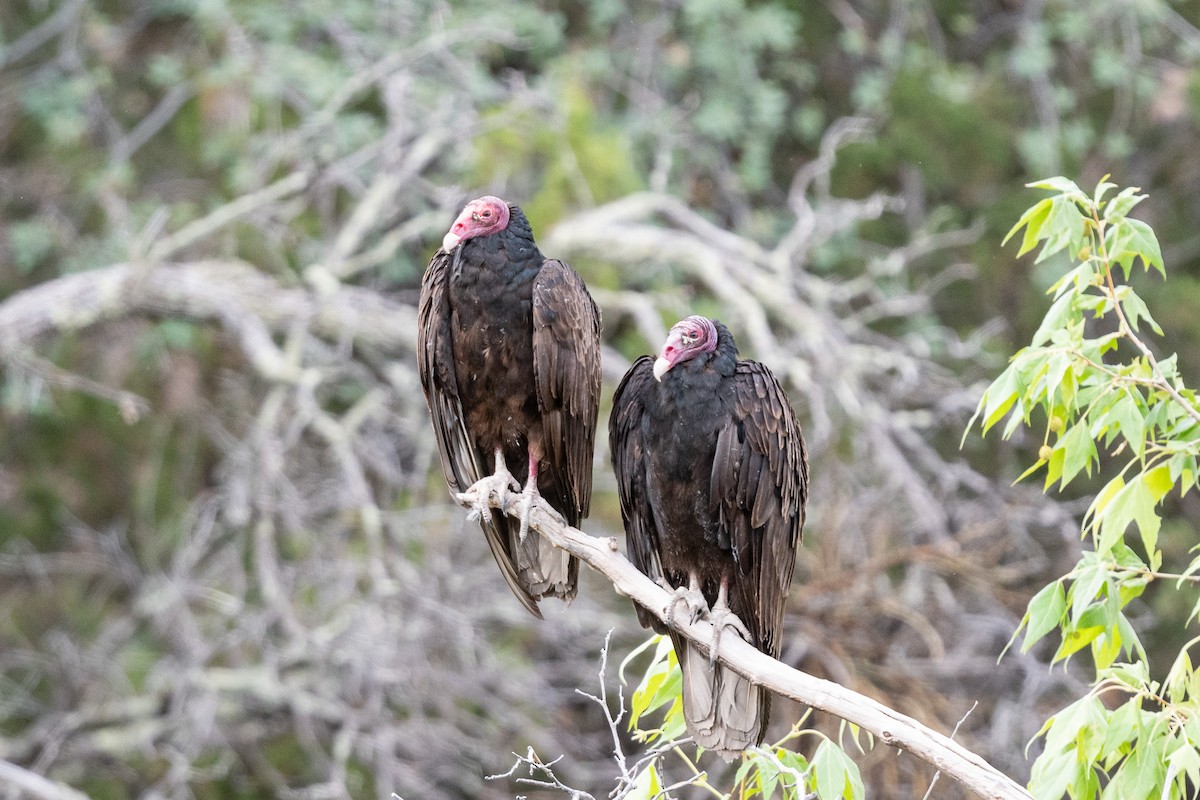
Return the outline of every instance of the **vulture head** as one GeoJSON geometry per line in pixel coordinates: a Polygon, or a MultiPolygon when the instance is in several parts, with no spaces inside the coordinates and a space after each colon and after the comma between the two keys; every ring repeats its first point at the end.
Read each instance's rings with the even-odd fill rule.
{"type": "Polygon", "coordinates": [[[493,234],[506,229],[509,222],[510,212],[508,204],[500,198],[488,195],[475,199],[465,206],[443,239],[442,248],[447,254],[460,243],[472,238],[493,234]]]}
{"type": "Polygon", "coordinates": [[[672,327],[653,367],[654,378],[661,382],[663,375],[678,363],[685,362],[701,354],[715,351],[718,343],[718,333],[714,321],[702,316],[692,315],[682,320],[672,327]]]}

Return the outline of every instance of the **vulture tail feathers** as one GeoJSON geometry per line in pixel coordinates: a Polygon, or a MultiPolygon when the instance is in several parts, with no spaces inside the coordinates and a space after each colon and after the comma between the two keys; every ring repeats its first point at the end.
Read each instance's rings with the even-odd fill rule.
{"type": "Polygon", "coordinates": [[[510,524],[508,533],[510,545],[515,556],[516,573],[524,592],[537,599],[547,596],[557,597],[568,603],[575,598],[577,588],[578,561],[564,551],[554,546],[549,540],[533,530],[528,531],[524,543],[520,541],[518,524],[510,524]]]}
{"type": "MultiPolygon", "coordinates": [[[[518,538],[518,527],[512,524],[507,516],[493,510],[483,516],[480,521],[488,544],[506,582],[516,597],[529,612],[539,619],[544,618],[537,605],[538,595],[531,592],[514,562],[510,548],[510,542],[515,543],[518,538]]],[[[533,539],[535,534],[531,531],[526,541],[533,539]]]]}
{"type": "Polygon", "coordinates": [[[682,674],[682,693],[687,731],[697,745],[717,753],[726,761],[731,761],[741,752],[758,744],[765,732],[769,717],[770,697],[768,692],[737,673],[720,664],[711,667],[708,656],[681,637],[672,635],[682,674]]]}

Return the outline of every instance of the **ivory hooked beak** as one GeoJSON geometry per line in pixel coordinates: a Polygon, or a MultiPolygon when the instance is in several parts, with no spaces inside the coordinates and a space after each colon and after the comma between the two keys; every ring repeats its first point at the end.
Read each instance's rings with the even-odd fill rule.
{"type": "Polygon", "coordinates": [[[673,367],[672,362],[665,358],[660,356],[656,360],[653,366],[653,373],[655,380],[661,382],[663,375],[673,367]]]}
{"type": "Polygon", "coordinates": [[[461,237],[452,232],[448,232],[444,237],[442,243],[442,250],[448,253],[460,243],[461,237]]]}

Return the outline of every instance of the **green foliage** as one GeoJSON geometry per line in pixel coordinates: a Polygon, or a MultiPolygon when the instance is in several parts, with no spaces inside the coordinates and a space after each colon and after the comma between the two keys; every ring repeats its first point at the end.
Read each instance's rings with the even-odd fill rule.
{"type": "Polygon", "coordinates": [[[1021,233],[1020,256],[1041,247],[1036,261],[1069,255],[1066,271],[1047,291],[1055,297],[1029,346],[1020,350],[982,396],[974,418],[985,432],[1008,417],[1003,436],[1034,423],[1035,411],[1044,419],[1044,436],[1037,460],[1021,478],[1045,468],[1045,489],[1058,482],[1060,489],[1110,462],[1116,472],[1098,492],[1083,518],[1083,534],[1092,544],[1071,572],[1035,594],[1013,639],[1024,631],[1023,652],[1056,629],[1062,635],[1053,663],[1089,648],[1096,671],[1093,691],[1048,719],[1039,733],[1046,747],[1034,766],[1029,787],[1037,798],[1185,798],[1200,778],[1200,679],[1185,645],[1162,684],[1151,680],[1149,658],[1124,610],[1155,579],[1174,578],[1174,590],[1192,609],[1189,622],[1200,612],[1199,556],[1177,573],[1163,572],[1159,539],[1163,501],[1174,489],[1185,495],[1199,480],[1195,461],[1200,453],[1200,407],[1175,368],[1175,357],[1157,359],[1142,337],[1147,329],[1163,334],[1130,281],[1136,265],[1166,275],[1158,239],[1147,223],[1126,216],[1146,196],[1131,187],[1109,196],[1116,186],[1103,180],[1089,196],[1073,182],[1057,176],[1031,185],[1055,193],[1026,210],[1004,241],[1021,233]],[[1131,528],[1138,533],[1132,544],[1125,539],[1131,528]]]}
{"type": "Polygon", "coordinates": [[[656,635],[631,652],[622,663],[620,670],[621,677],[624,682],[624,671],[629,662],[653,645],[654,649],[652,658],[631,698],[631,713],[629,725],[638,740],[652,743],[660,739],[673,740],[683,736],[685,727],[681,693],[682,677],[670,638],[666,636],[656,635]],[[664,709],[663,717],[658,727],[645,729],[639,726],[643,716],[664,709]]]}

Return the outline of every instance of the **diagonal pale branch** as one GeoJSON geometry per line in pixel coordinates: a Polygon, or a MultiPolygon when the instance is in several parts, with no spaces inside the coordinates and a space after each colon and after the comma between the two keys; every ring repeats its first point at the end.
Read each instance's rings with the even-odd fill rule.
{"type": "MultiPolygon", "coordinates": [[[[727,667],[778,694],[835,715],[861,727],[886,744],[908,752],[951,777],[973,793],[988,800],[1031,800],[1028,792],[976,754],[921,723],[874,700],[835,683],[806,674],[764,654],[740,638],[721,637],[717,658],[727,667]]],[[[541,499],[530,513],[530,526],[554,544],[582,560],[613,583],[615,591],[634,600],[666,623],[671,595],[639,571],[620,552],[615,538],[596,538],[570,526],[541,499]]],[[[707,654],[713,640],[713,625],[704,619],[692,623],[678,617],[668,623],[707,654]]],[[[521,495],[511,493],[502,498],[491,492],[488,497],[489,505],[519,520],[523,507],[521,495]]],[[[471,508],[471,501],[460,495],[458,501],[471,508]]]]}

